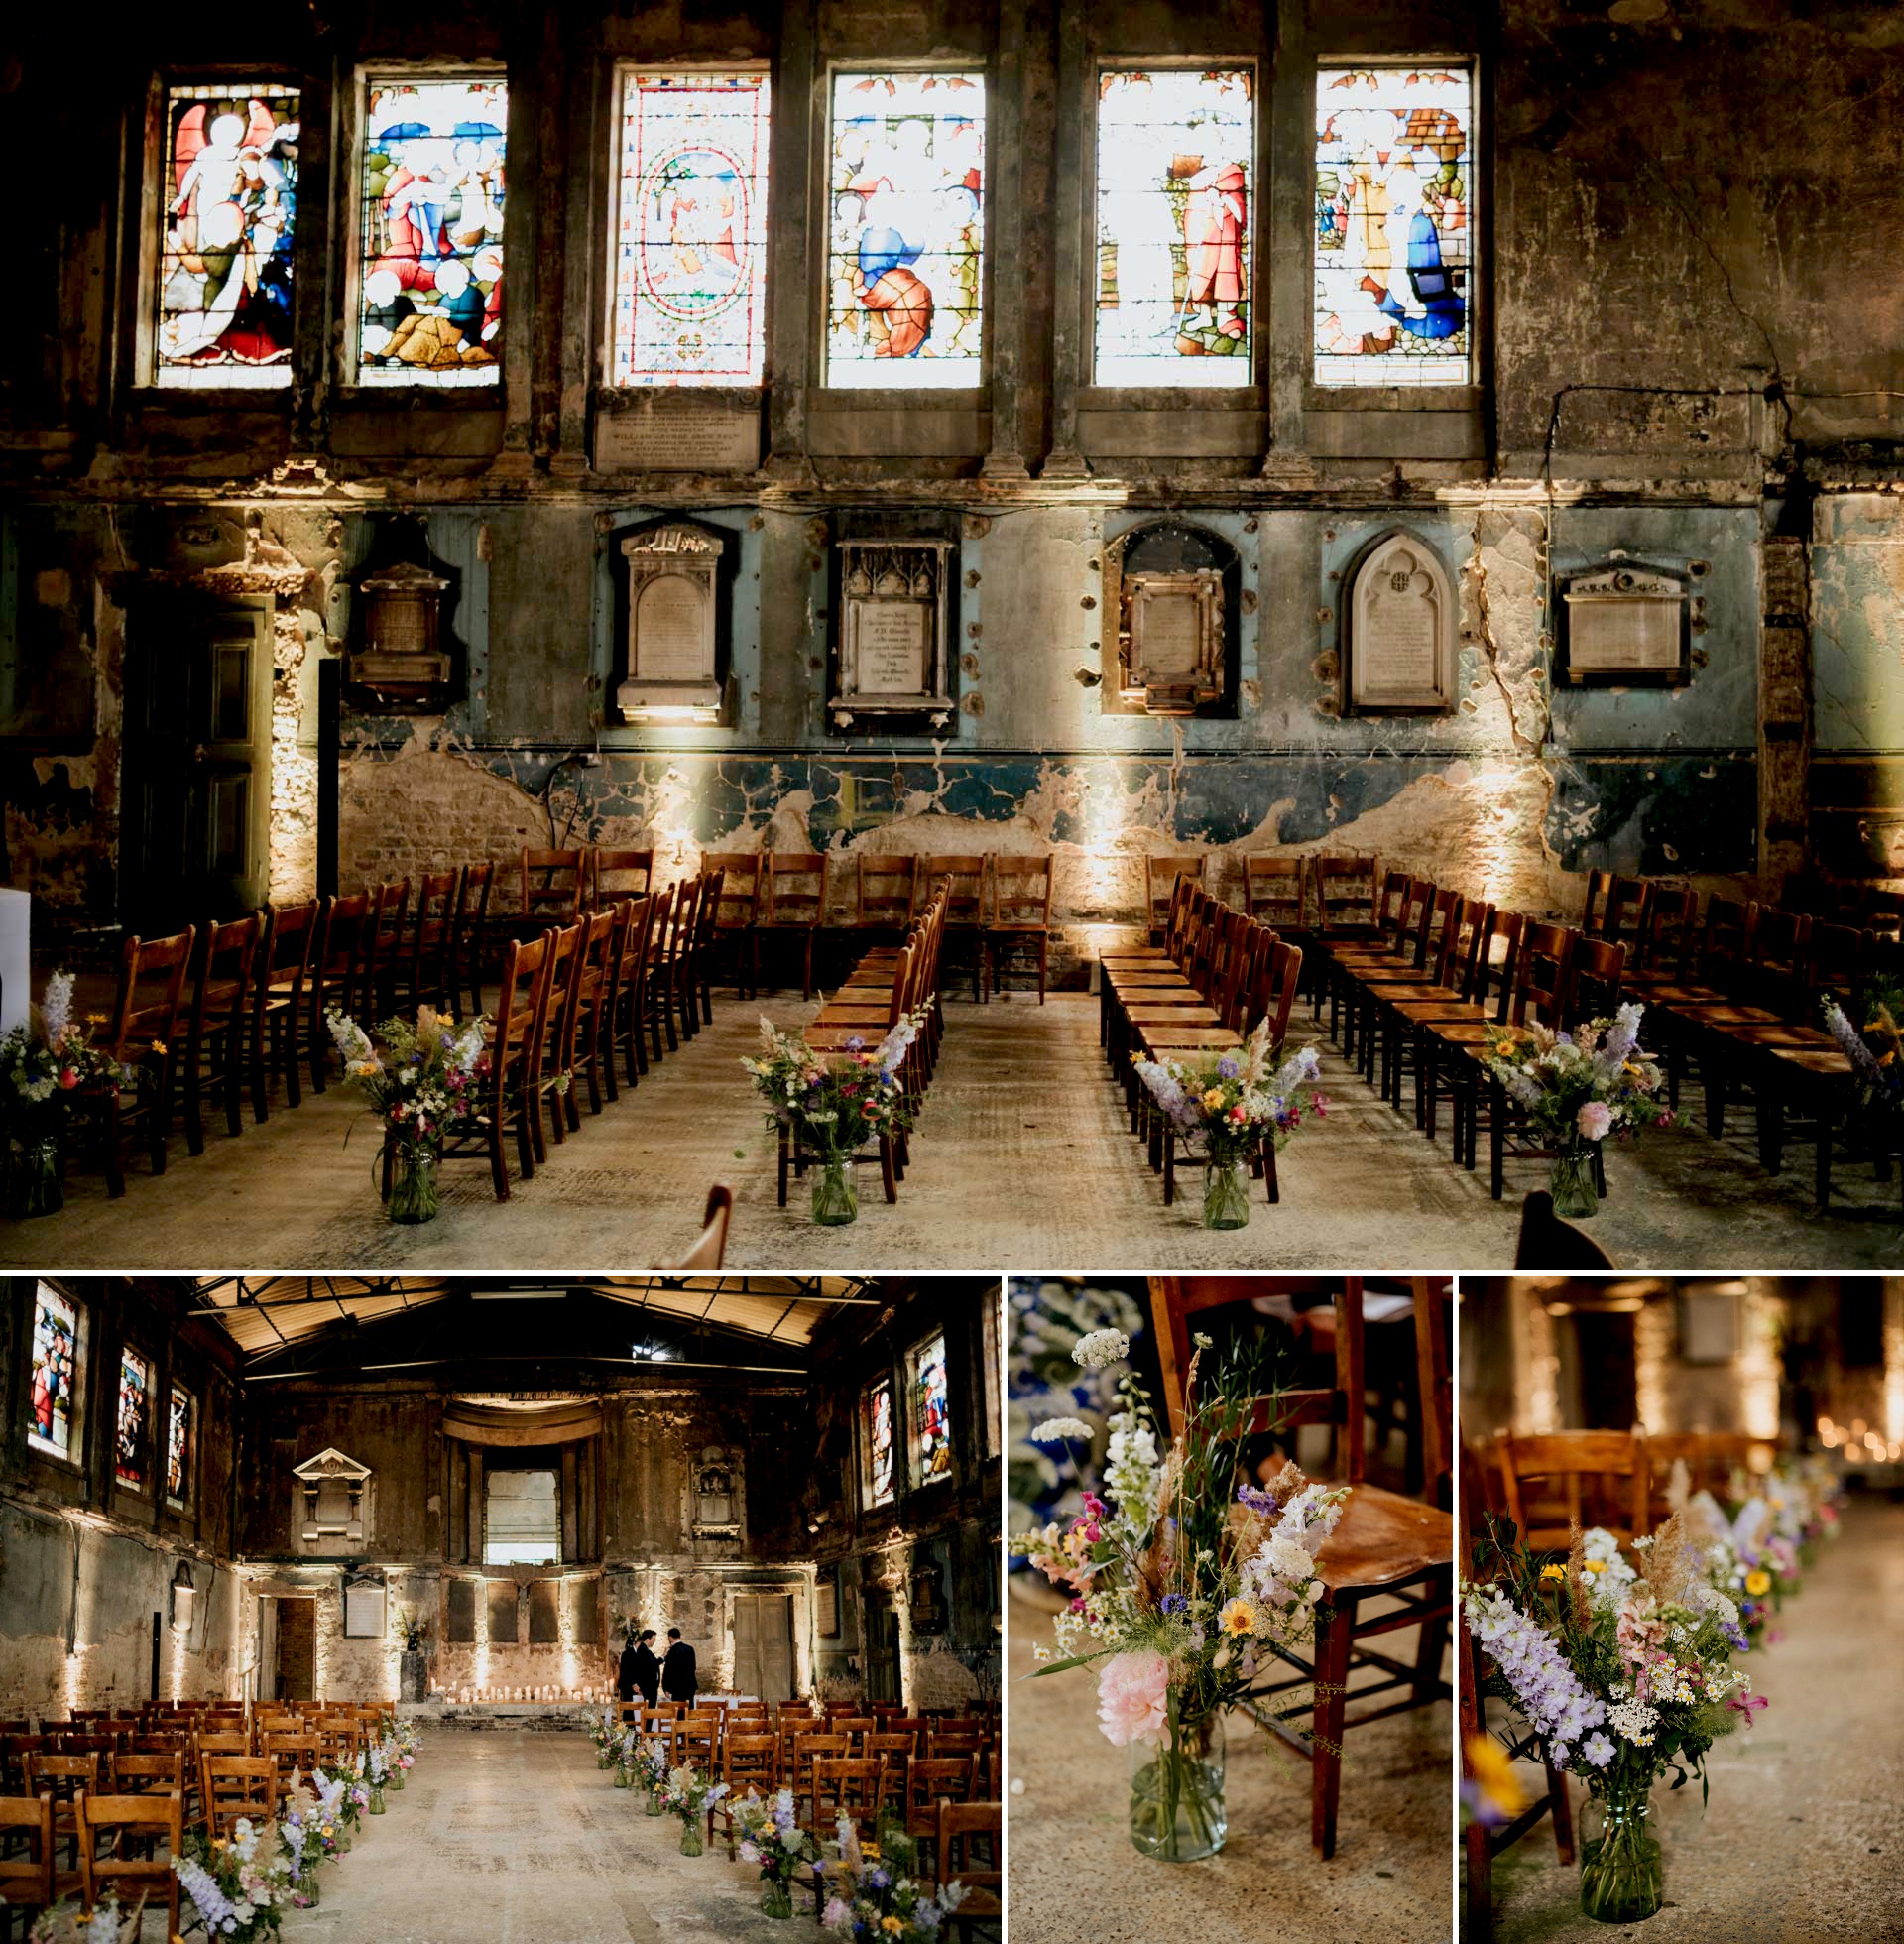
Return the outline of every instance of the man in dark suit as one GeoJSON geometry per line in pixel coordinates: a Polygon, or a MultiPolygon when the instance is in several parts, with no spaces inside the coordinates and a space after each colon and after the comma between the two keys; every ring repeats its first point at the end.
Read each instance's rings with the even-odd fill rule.
{"type": "Polygon", "coordinates": [[[660,1673],[660,1664],[652,1648],[655,1636],[654,1630],[649,1629],[641,1633],[639,1645],[633,1655],[633,1680],[647,1706],[653,1709],[657,1703],[657,1689],[660,1673]]]}
{"type": "Polygon", "coordinates": [[[639,1658],[635,1639],[632,1634],[625,1638],[625,1644],[619,1659],[618,1668],[617,1691],[619,1700],[624,1703],[633,1701],[637,1690],[639,1658]]]}
{"type": "Polygon", "coordinates": [[[683,1641],[679,1628],[669,1628],[668,1633],[669,1643],[661,1668],[661,1688],[670,1700],[685,1703],[692,1703],[696,1694],[696,1667],[694,1650],[683,1641]]]}

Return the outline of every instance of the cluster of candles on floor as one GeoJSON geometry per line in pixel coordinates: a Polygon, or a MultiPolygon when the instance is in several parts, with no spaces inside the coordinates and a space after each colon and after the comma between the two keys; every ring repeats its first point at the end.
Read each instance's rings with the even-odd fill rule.
{"type": "Polygon", "coordinates": [[[501,1703],[586,1704],[612,1702],[615,1697],[612,1687],[566,1688],[550,1686],[493,1686],[456,1688],[443,1692],[439,1698],[453,1704],[462,1705],[501,1703]]]}

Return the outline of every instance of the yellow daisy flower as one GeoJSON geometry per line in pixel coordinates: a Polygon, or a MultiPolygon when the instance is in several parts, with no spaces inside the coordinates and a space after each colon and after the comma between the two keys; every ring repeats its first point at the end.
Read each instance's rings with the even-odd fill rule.
{"type": "Polygon", "coordinates": [[[1219,1628],[1224,1633],[1238,1638],[1253,1633],[1257,1620],[1257,1611],[1253,1604],[1242,1597],[1232,1599],[1222,1610],[1219,1617],[1219,1628]]]}
{"type": "Polygon", "coordinates": [[[1753,1597],[1761,1597],[1770,1591],[1772,1583],[1771,1575],[1762,1568],[1752,1569],[1747,1575],[1744,1584],[1746,1593],[1753,1597]]]}

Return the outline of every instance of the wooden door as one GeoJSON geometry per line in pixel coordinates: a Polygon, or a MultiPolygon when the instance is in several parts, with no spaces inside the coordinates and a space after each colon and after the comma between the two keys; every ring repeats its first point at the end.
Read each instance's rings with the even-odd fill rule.
{"type": "Polygon", "coordinates": [[[268,897],[273,613],[268,597],[216,599],[187,590],[148,590],[135,601],[129,618],[122,817],[123,906],[128,923],[147,932],[176,929],[182,922],[232,916],[263,904],[268,897]]]}
{"type": "Polygon", "coordinates": [[[899,1640],[897,1615],[891,1595],[883,1590],[868,1589],[864,1606],[865,1645],[865,1691],[868,1702],[899,1700],[899,1640]]]}
{"type": "Polygon", "coordinates": [[[740,1595],[733,1600],[735,1691],[774,1704],[792,1697],[793,1674],[791,1601],[788,1595],[740,1595]]]}
{"type": "Polygon", "coordinates": [[[285,1597],[276,1600],[277,1654],[272,1698],[282,1700],[309,1700],[319,1698],[315,1694],[315,1604],[312,1598],[285,1597]]]}

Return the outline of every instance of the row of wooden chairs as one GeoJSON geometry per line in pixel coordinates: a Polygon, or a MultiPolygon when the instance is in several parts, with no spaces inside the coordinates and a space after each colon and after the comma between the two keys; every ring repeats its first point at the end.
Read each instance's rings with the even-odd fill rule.
{"type": "MultiPolygon", "coordinates": [[[[1114,1076],[1124,1088],[1131,1129],[1144,1143],[1154,1171],[1162,1173],[1165,1205],[1174,1202],[1178,1128],[1158,1107],[1135,1071],[1135,1060],[1160,1061],[1239,1045],[1266,1019],[1270,1045],[1282,1047],[1300,979],[1304,952],[1266,923],[1221,903],[1187,876],[1178,878],[1167,914],[1163,944],[1106,953],[1100,962],[1101,1039],[1114,1076]]],[[[1274,1139],[1265,1134],[1254,1162],[1271,1203],[1278,1199],[1274,1139]]]]}
{"type": "Polygon", "coordinates": [[[119,1794],[81,1789],[65,1808],[71,1822],[60,1827],[60,1805],[51,1792],[0,1796],[0,1896],[8,1912],[44,1910],[75,1894],[85,1915],[107,1896],[143,1908],[156,1897],[167,1912],[166,1937],[176,1937],[179,1927],[178,1882],[172,1861],[182,1853],[182,1808],[177,1792],[119,1794]],[[67,1867],[60,1867],[59,1852],[63,1844],[67,1851],[67,1867]]]}

